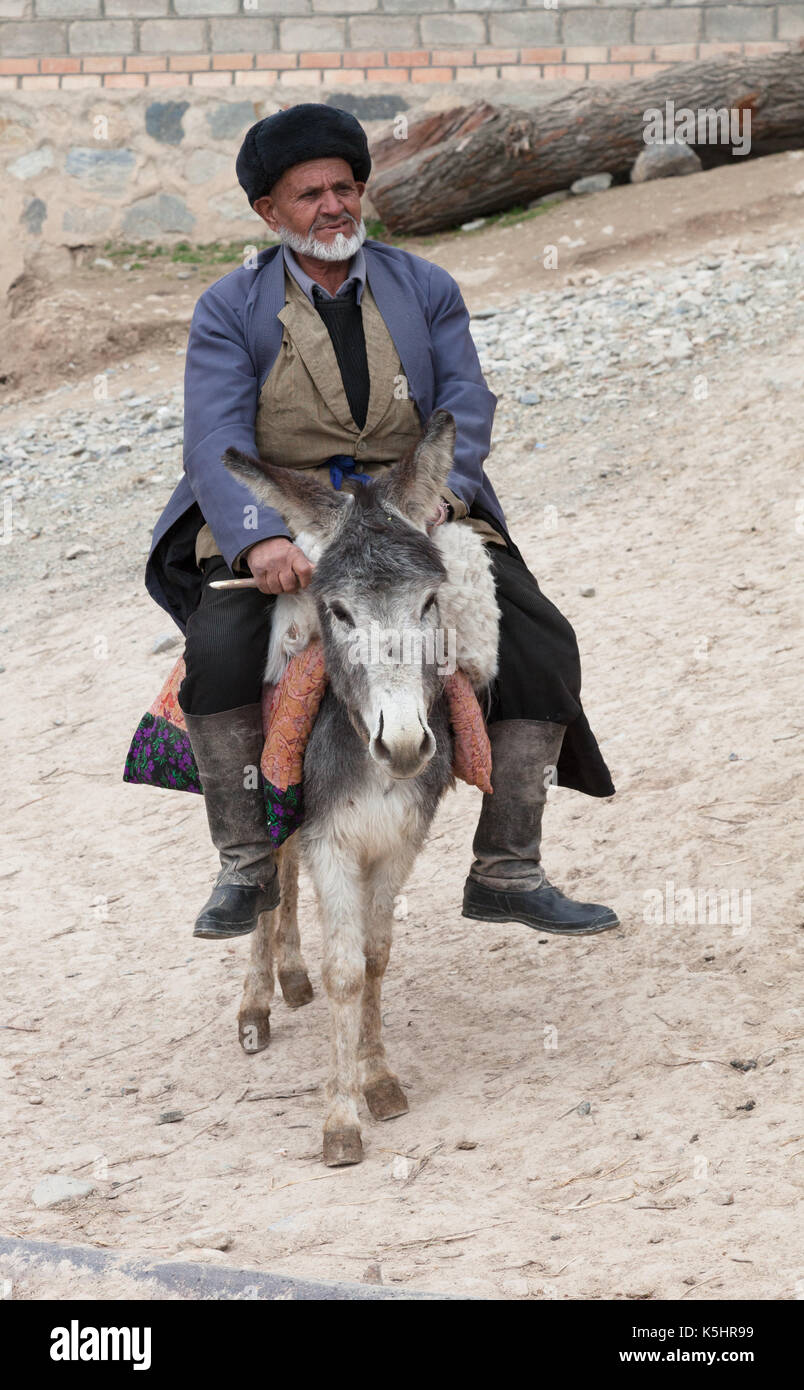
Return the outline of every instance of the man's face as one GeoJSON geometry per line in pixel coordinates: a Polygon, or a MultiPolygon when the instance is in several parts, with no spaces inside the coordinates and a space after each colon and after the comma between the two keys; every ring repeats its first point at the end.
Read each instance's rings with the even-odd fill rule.
{"type": "Polygon", "coordinates": [[[329,157],[304,162],[288,169],[272,188],[271,193],[255,202],[254,209],[269,227],[296,250],[303,245],[306,253],[316,256],[315,245],[324,253],[322,259],[339,259],[338,250],[345,250],[349,242],[359,234],[362,226],[361,199],[366,184],[355,181],[350,165],[344,159],[329,157]]]}

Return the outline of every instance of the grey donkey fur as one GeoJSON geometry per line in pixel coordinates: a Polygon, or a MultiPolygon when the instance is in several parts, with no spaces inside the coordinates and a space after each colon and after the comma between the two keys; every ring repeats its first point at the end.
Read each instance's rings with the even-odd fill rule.
{"type": "Polygon", "coordinates": [[[298,859],[300,853],[316,888],[323,930],[323,979],[332,1009],[332,1070],[324,1132],[324,1162],[331,1166],[360,1162],[363,1155],[358,1107],[361,1092],[374,1119],[388,1119],[408,1111],[406,1096],[388,1064],[382,1040],[380,994],[391,945],[394,904],[420,851],[444,790],[452,784],[452,740],[442,674],[420,647],[417,659],[355,660],[355,642],[375,624],[386,642],[395,631],[435,632],[439,619],[439,594],[447,575],[438,547],[426,531],[452,464],[456,428],[451,414],[440,409],[429,419],[419,444],[370,485],[337,493],[300,470],[281,469],[230,450],[224,458],[229,470],[261,500],[281,511],[292,534],[311,536],[319,556],[308,592],[314,601],[330,681],[306,748],[303,785],[305,820],[279,852],[280,907],[260,917],[239,1018],[241,1042],[248,1052],[267,1046],[275,965],[286,1000],[293,1005],[307,1002],[312,993],[300,950],[296,910],[298,859]]]}

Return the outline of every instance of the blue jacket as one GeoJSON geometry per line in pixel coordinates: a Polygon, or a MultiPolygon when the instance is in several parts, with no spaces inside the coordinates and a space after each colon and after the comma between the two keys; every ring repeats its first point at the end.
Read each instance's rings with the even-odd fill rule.
{"type": "MultiPolygon", "coordinates": [[[[258,254],[255,269],[239,268],[215,283],[199,298],[191,325],[186,359],[184,418],[184,475],[156,525],[146,572],[147,589],[182,627],[199,598],[200,580],[194,565],[194,540],[202,518],[208,522],[229,566],[243,549],[243,510],[255,500],[220,461],[228,446],[255,455],[255,423],[259,395],[281,347],[283,326],[277,315],[285,303],[284,259],[276,245],[258,254]]],[[[368,283],[396,347],[414,401],[424,422],[436,407],[449,409],[457,424],[457,441],[448,487],[470,507],[475,501],[505,527],[503,511],[483,468],[489,449],[496,398],[486,385],[469,328],[469,315],[456,282],[445,270],[413,254],[369,239],[363,245],[368,283]]],[[[278,511],[261,506],[256,527],[248,532],[251,543],[289,533],[278,511]]]]}

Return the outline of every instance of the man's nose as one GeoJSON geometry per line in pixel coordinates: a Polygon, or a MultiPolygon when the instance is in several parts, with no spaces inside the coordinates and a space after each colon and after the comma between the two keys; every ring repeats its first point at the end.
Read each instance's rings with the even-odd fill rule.
{"type": "Polygon", "coordinates": [[[323,214],[329,216],[342,216],[344,213],[344,204],[341,198],[330,189],[323,196],[319,208],[319,214],[323,214]]]}

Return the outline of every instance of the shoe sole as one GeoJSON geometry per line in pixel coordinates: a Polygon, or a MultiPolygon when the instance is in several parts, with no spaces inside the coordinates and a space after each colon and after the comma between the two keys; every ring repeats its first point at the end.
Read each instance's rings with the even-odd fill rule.
{"type": "Polygon", "coordinates": [[[552,934],[559,934],[573,937],[596,934],[620,926],[619,920],[615,917],[610,921],[605,921],[599,924],[582,927],[558,927],[554,925],[525,918],[507,915],[475,912],[463,909],[462,914],[463,918],[501,924],[517,922],[528,926],[537,931],[552,934]]]}
{"type": "Polygon", "coordinates": [[[194,937],[205,939],[221,939],[234,938],[250,934],[256,929],[256,925],[249,925],[239,929],[218,930],[194,928],[193,933],[194,937]]]}

